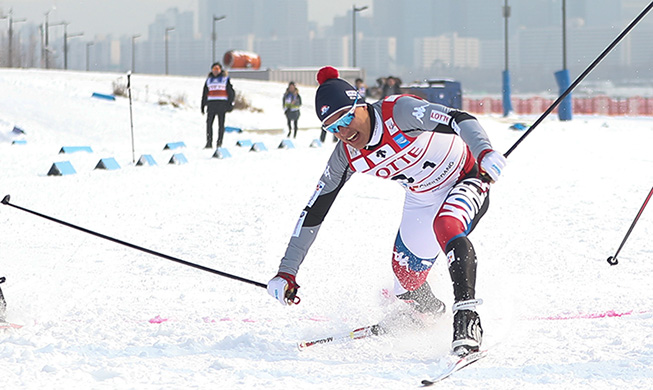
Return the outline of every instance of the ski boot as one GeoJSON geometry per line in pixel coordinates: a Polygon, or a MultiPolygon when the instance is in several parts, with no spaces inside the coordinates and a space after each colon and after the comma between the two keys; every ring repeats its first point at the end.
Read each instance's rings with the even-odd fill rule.
{"type": "Polygon", "coordinates": [[[481,304],[483,300],[468,300],[457,302],[453,305],[454,319],[453,325],[454,329],[452,348],[454,354],[463,357],[470,353],[479,351],[482,340],[483,332],[479,315],[475,310],[477,304],[481,304]]]}
{"type": "Polygon", "coordinates": [[[446,305],[434,296],[428,282],[424,282],[420,287],[413,291],[409,291],[399,295],[396,297],[406,302],[411,305],[413,309],[420,313],[429,314],[435,317],[439,317],[446,312],[446,305]]]}

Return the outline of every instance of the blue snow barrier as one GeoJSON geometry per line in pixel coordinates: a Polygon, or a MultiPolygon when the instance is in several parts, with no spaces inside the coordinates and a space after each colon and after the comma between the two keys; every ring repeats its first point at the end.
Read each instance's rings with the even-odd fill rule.
{"type": "Polygon", "coordinates": [[[169,161],[169,164],[172,164],[179,165],[188,163],[188,161],[184,155],[185,154],[180,153],[176,153],[175,155],[174,153],[169,161]]]}
{"type": "Polygon", "coordinates": [[[93,153],[93,151],[90,146],[65,146],[60,149],[59,154],[61,154],[66,153],[66,154],[79,152],[84,151],[84,152],[93,153]]]}
{"type": "Polygon", "coordinates": [[[508,127],[511,129],[521,131],[528,129],[529,126],[523,123],[516,123],[508,127]]]}
{"type": "Polygon", "coordinates": [[[243,131],[242,128],[227,126],[225,128],[225,132],[230,132],[241,133],[243,131]]]}
{"type": "Polygon", "coordinates": [[[247,139],[245,140],[239,140],[236,145],[242,147],[249,147],[253,146],[253,144],[251,140],[247,139]]]}
{"type": "Polygon", "coordinates": [[[285,140],[282,140],[278,147],[278,149],[294,149],[294,146],[291,140],[287,139],[283,139],[285,140]]]}
{"type": "Polygon", "coordinates": [[[265,145],[261,142],[255,142],[250,149],[250,152],[258,152],[267,151],[267,149],[265,145]]]}
{"type": "MultiPolygon", "coordinates": [[[[572,119],[572,113],[573,109],[572,100],[572,94],[570,93],[561,101],[558,107],[558,114],[559,120],[564,121],[568,121],[572,119]]],[[[568,89],[571,84],[570,75],[569,70],[564,69],[554,73],[559,88],[559,92],[560,96],[568,89]]]]}
{"type": "Polygon", "coordinates": [[[186,146],[184,142],[170,142],[172,143],[168,143],[164,146],[163,150],[167,150],[170,149],[170,150],[179,148],[183,147],[187,147],[186,146]]]}
{"type": "Polygon", "coordinates": [[[115,96],[113,95],[105,94],[94,92],[92,93],[92,97],[101,99],[115,101],[115,96]]]}
{"type": "Polygon", "coordinates": [[[317,148],[322,147],[322,143],[319,139],[315,139],[311,142],[310,147],[313,148],[317,148]]]}
{"type": "Polygon", "coordinates": [[[16,126],[14,126],[12,130],[12,133],[17,134],[25,134],[25,131],[22,129],[16,126]]]}
{"type": "Polygon", "coordinates": [[[25,140],[14,140],[13,139],[12,144],[25,144],[28,142],[25,140]]]}
{"type": "Polygon", "coordinates": [[[230,153],[227,149],[228,148],[220,147],[219,146],[213,155],[213,158],[223,159],[232,157],[230,153]]]}
{"type": "Polygon", "coordinates": [[[47,174],[49,176],[58,176],[75,174],[76,172],[72,165],[69,161],[63,161],[59,162],[54,162],[47,174]]]}
{"type": "Polygon", "coordinates": [[[98,169],[115,170],[120,169],[120,167],[116,160],[112,157],[108,158],[104,158],[100,160],[94,169],[98,169]]]}
{"type": "Polygon", "coordinates": [[[147,154],[145,155],[141,155],[141,156],[138,161],[137,160],[136,166],[140,166],[145,165],[153,166],[157,165],[156,161],[154,159],[151,155],[147,154]]]}

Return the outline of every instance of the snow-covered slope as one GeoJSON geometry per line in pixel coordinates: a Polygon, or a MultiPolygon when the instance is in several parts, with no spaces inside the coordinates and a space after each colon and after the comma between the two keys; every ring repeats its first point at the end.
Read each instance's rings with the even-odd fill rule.
{"type": "MultiPolygon", "coordinates": [[[[443,366],[451,335],[451,313],[429,329],[335,345],[316,346],[302,353],[295,348],[296,341],[339,333],[381,320],[392,308],[380,292],[391,285],[391,252],[403,202],[403,190],[395,184],[357,174],[342,190],[299,274],[301,305],[284,309],[261,288],[191,268],[59,225],[9,206],[0,206],[0,276],[8,277],[2,288],[9,304],[8,319],[26,325],[20,330],[0,331],[0,373],[4,388],[170,388],[412,389],[443,366]]],[[[304,102],[299,126],[313,129],[300,131],[293,150],[277,149],[283,132],[227,133],[225,143],[234,157],[218,160],[204,146],[204,118],[198,110],[203,78],[133,75],[134,155],[152,154],[159,166],[141,168],[133,165],[128,98],[111,101],[90,98],[93,92],[112,93],[112,82],[125,75],[0,69],[0,196],[11,194],[11,203],[118,239],[265,284],[274,274],[298,216],[309,198],[334,144],[312,149],[308,145],[320,135],[313,108],[314,88],[299,86],[304,102]],[[187,165],[167,165],[173,151],[163,151],[165,143],[183,141],[187,165]],[[53,162],[69,160],[78,172],[74,176],[46,176],[53,162]],[[270,151],[255,154],[233,145],[240,139],[264,142],[270,151]],[[113,156],[122,168],[115,171],[93,170],[99,159],[113,156]],[[57,154],[62,146],[91,145],[94,153],[57,154]],[[169,99],[186,102],[178,108],[157,103],[169,99]],[[15,125],[25,130],[25,136],[11,133],[15,125]],[[25,138],[25,145],[10,143],[25,138]]],[[[550,117],[511,154],[504,178],[492,188],[492,207],[471,237],[479,256],[478,296],[486,301],[480,308],[489,356],[441,384],[440,388],[525,389],[649,389],[653,384],[653,298],[649,285],[653,271],[653,213],[646,209],[621,253],[619,266],[610,267],[605,260],[616,250],[651,187],[653,124],[651,118],[576,117],[565,124],[550,117]]],[[[286,84],[233,80],[234,87],[263,112],[237,111],[227,115],[227,125],[250,130],[286,127],[280,101],[286,84]]],[[[531,121],[535,118],[479,117],[499,151],[505,151],[523,134],[507,129],[515,121],[531,121]]],[[[435,291],[450,306],[453,299],[445,262],[441,258],[428,278],[435,291]]]]}

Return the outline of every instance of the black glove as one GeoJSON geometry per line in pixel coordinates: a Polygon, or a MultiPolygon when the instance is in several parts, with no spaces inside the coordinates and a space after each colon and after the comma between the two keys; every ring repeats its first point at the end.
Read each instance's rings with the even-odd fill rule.
{"type": "Polygon", "coordinates": [[[234,107],[234,105],[233,104],[229,104],[227,108],[227,112],[232,112],[234,107]]]}
{"type": "Polygon", "coordinates": [[[203,105],[201,108],[201,113],[204,114],[205,114],[205,108],[203,105]]]}

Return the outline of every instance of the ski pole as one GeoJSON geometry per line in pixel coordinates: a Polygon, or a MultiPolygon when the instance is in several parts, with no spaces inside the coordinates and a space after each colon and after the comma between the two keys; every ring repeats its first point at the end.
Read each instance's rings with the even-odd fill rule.
{"type": "Polygon", "coordinates": [[[22,207],[10,203],[10,195],[6,195],[1,202],[2,204],[7,205],[32,214],[51,221],[95,236],[101,238],[156,256],[172,261],[208,272],[263,288],[267,288],[266,284],[258,282],[217,270],[187,261],[158,252],[136,245],[84,228],[22,207]]]}
{"type": "Polygon", "coordinates": [[[648,202],[653,194],[653,188],[652,188],[630,227],[614,256],[610,256],[606,261],[611,265],[617,265],[618,263],[617,257],[619,253],[632,231],[634,227],[641,215],[648,202]]]}
{"type": "Polygon", "coordinates": [[[503,156],[508,157],[514,150],[559,104],[563,99],[569,95],[572,91],[603,59],[635,26],[653,7],[653,0],[617,37],[612,42],[582,73],[553,103],[535,122],[513,145],[503,156]]]}
{"type": "Polygon", "coordinates": [[[135,157],[134,136],[133,126],[132,105],[131,80],[130,81],[131,76],[131,72],[130,70],[127,74],[127,86],[129,99],[130,119],[131,134],[132,152],[132,158],[134,164],[135,162],[135,157]]]}

